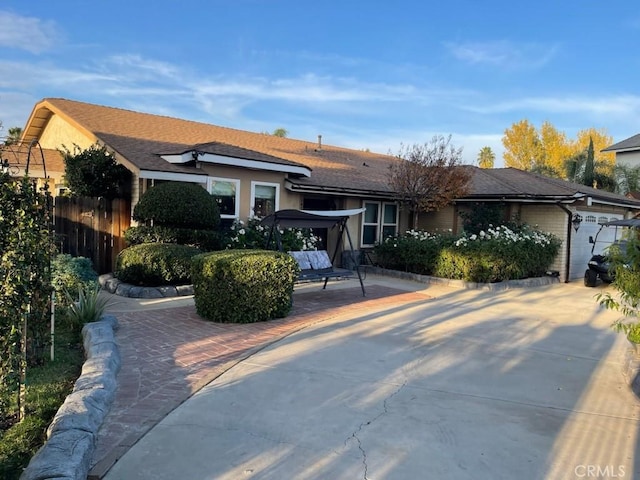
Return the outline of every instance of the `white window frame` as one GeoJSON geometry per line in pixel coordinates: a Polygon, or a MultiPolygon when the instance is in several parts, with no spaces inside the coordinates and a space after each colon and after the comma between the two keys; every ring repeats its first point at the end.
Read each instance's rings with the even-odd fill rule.
{"type": "Polygon", "coordinates": [[[398,204],[391,202],[381,202],[380,228],[379,237],[380,235],[379,241],[383,241],[382,235],[385,227],[394,226],[395,235],[399,234],[398,233],[399,209],[398,204]],[[385,215],[385,207],[391,205],[395,207],[395,218],[393,223],[385,223],[384,219],[385,215]]]}
{"type": "Polygon", "coordinates": [[[395,226],[395,234],[397,235],[398,231],[399,215],[399,211],[398,204],[393,202],[371,201],[363,201],[362,206],[366,208],[366,205],[371,204],[377,205],[378,209],[378,217],[376,222],[365,222],[366,212],[362,217],[360,241],[361,247],[373,247],[375,244],[364,243],[364,231],[366,226],[376,226],[377,232],[375,241],[379,242],[383,240],[382,236],[384,227],[395,226]],[[384,211],[386,205],[391,205],[395,206],[396,210],[395,223],[384,223],[384,211]]]}
{"type": "Polygon", "coordinates": [[[254,218],[255,216],[254,208],[255,202],[256,197],[255,196],[256,186],[262,186],[275,187],[275,204],[274,211],[279,211],[280,189],[280,184],[278,183],[258,181],[251,181],[251,193],[249,211],[249,218],[254,218]]]}
{"type": "Polygon", "coordinates": [[[222,182],[234,183],[236,188],[235,189],[235,211],[233,215],[229,214],[221,214],[220,217],[224,219],[234,219],[239,218],[240,212],[240,185],[241,183],[239,179],[226,178],[222,177],[208,177],[207,184],[207,191],[212,194],[213,187],[213,183],[217,181],[222,182]]]}

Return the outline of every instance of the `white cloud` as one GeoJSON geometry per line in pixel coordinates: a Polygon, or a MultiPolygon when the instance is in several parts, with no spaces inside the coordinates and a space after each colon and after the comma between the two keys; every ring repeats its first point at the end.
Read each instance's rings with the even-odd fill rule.
{"type": "Polygon", "coordinates": [[[444,45],[454,57],[461,61],[475,65],[482,64],[510,69],[535,69],[546,65],[556,54],[557,46],[549,46],[533,43],[517,44],[507,41],[496,41],[492,42],[468,42],[460,43],[448,42],[444,45]]]}
{"type": "Polygon", "coordinates": [[[606,96],[578,97],[563,96],[537,97],[530,97],[492,103],[485,105],[468,105],[460,107],[476,113],[487,114],[505,113],[519,111],[535,111],[551,113],[574,114],[590,114],[620,116],[625,115],[640,115],[640,96],[632,95],[622,95],[614,96],[604,95],[606,96]]]}
{"type": "Polygon", "coordinates": [[[18,15],[5,11],[0,11],[0,46],[14,48],[38,54],[51,49],[60,37],[55,23],[51,21],[46,21],[33,17],[27,17],[18,15]]]}

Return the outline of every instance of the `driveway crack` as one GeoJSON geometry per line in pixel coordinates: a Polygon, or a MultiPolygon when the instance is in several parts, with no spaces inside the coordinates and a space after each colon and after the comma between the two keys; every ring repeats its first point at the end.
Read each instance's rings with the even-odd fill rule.
{"type": "Polygon", "coordinates": [[[385,398],[383,402],[383,410],[372,419],[361,423],[355,431],[344,442],[345,446],[352,439],[356,441],[362,456],[362,462],[364,471],[363,474],[363,479],[368,480],[368,468],[367,453],[363,446],[359,435],[362,430],[376,421],[384,415],[388,413],[388,402],[402,390],[407,385],[407,381],[403,382],[397,389],[385,398]]]}

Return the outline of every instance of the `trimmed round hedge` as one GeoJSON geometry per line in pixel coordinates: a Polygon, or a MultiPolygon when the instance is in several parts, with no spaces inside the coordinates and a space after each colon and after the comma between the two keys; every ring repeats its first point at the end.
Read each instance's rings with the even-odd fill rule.
{"type": "Polygon", "coordinates": [[[211,195],[201,186],[197,184],[180,182],[166,182],[152,187],[143,194],[134,208],[133,219],[145,223],[152,223],[156,226],[213,230],[218,227],[220,220],[219,210],[215,198],[211,195]]]}
{"type": "Polygon", "coordinates": [[[192,263],[192,276],[196,311],[202,317],[215,322],[248,323],[284,317],[291,311],[294,284],[298,274],[298,265],[291,256],[280,252],[261,250],[227,250],[195,256],[192,263]]]}
{"type": "Polygon", "coordinates": [[[159,244],[151,243],[131,246],[122,250],[117,257],[114,276],[125,283],[148,286],[175,285],[187,284],[191,283],[191,259],[202,252],[198,249],[190,246],[173,244],[159,244]]]}
{"type": "Polygon", "coordinates": [[[222,250],[224,247],[224,236],[221,232],[210,230],[202,230],[182,228],[175,228],[160,226],[150,226],[142,225],[128,228],[125,232],[124,237],[128,245],[134,245],[146,243],[170,243],[194,246],[204,251],[211,251],[222,250]]]}

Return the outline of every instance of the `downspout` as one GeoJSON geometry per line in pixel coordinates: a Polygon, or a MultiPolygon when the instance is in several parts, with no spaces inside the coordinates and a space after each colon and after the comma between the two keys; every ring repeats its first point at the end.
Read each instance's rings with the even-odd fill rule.
{"type": "Polygon", "coordinates": [[[567,224],[567,252],[565,268],[565,283],[569,283],[570,266],[571,258],[572,229],[572,224],[573,212],[566,207],[560,203],[556,203],[557,206],[567,213],[568,217],[567,224]]]}

